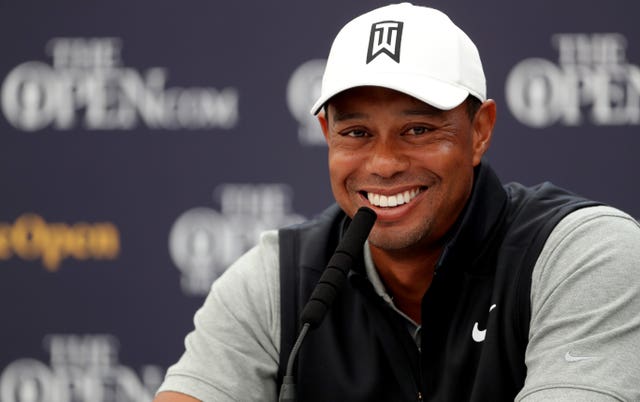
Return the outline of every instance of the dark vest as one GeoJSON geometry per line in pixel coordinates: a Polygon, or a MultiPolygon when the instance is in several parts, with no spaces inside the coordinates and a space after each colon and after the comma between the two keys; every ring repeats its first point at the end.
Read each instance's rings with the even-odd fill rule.
{"type": "MultiPolygon", "coordinates": [[[[349,274],[347,285],[338,296],[321,325],[307,335],[298,355],[295,373],[299,401],[345,402],[368,401],[511,401],[523,386],[526,373],[524,355],[528,340],[530,313],[530,291],[532,270],[548,236],[558,222],[571,211],[596,203],[578,197],[548,183],[529,188],[514,183],[502,186],[490,167],[484,163],[475,171],[475,182],[471,197],[461,216],[450,232],[449,239],[437,264],[434,278],[422,301],[421,351],[417,347],[402,318],[376,294],[367,278],[362,260],[349,274]]],[[[299,314],[328,262],[349,220],[337,206],[333,206],[314,220],[280,231],[280,266],[282,329],[279,381],[282,376],[292,346],[299,330],[299,314]]]]}

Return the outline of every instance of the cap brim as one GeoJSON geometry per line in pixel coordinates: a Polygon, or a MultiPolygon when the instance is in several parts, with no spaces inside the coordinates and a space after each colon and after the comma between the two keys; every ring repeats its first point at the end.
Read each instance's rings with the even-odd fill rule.
{"type": "Polygon", "coordinates": [[[436,108],[443,110],[450,110],[461,104],[467,97],[471,93],[465,88],[461,87],[435,79],[423,76],[417,77],[412,77],[406,74],[399,77],[395,74],[390,74],[386,76],[377,71],[374,76],[370,77],[365,76],[356,78],[352,77],[343,79],[340,83],[324,90],[320,97],[314,104],[311,109],[312,115],[317,115],[320,111],[325,103],[338,94],[349,89],[365,86],[373,86],[382,87],[398,91],[413,97],[436,108]]]}

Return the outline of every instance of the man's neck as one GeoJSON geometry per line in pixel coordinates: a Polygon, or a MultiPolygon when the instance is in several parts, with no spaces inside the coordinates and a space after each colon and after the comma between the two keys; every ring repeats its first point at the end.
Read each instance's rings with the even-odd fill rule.
{"type": "Polygon", "coordinates": [[[426,252],[412,253],[405,250],[392,251],[380,249],[371,245],[371,255],[380,277],[387,291],[393,298],[395,306],[417,323],[421,323],[421,302],[432,281],[435,267],[441,252],[442,247],[426,252]]]}

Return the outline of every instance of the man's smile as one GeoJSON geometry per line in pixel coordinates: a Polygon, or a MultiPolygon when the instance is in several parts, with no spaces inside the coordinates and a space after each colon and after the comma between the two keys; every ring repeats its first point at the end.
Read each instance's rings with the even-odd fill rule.
{"type": "Polygon", "coordinates": [[[362,192],[373,206],[385,208],[394,207],[408,203],[414,199],[423,189],[422,187],[417,187],[411,190],[407,190],[391,195],[386,195],[373,192],[362,192]]]}

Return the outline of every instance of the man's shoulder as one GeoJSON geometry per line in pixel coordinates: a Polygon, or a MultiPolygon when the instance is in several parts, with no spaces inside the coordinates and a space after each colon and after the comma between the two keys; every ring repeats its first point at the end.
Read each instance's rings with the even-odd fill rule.
{"type": "Polygon", "coordinates": [[[590,231],[596,231],[607,237],[623,235],[630,233],[635,235],[640,234],[640,223],[633,217],[627,213],[617,208],[606,205],[595,205],[589,207],[578,209],[565,216],[558,224],[553,233],[557,236],[563,237],[564,234],[573,232],[579,229],[590,231]]]}
{"type": "Polygon", "coordinates": [[[586,198],[571,191],[548,182],[543,182],[533,186],[526,186],[517,182],[513,182],[504,185],[508,200],[508,213],[513,221],[530,221],[535,220],[548,221],[552,221],[556,223],[567,215],[577,210],[590,206],[603,205],[600,202],[586,198]]]}
{"type": "Polygon", "coordinates": [[[564,219],[569,220],[586,220],[599,218],[608,219],[616,219],[620,218],[625,220],[629,220],[637,223],[636,219],[626,212],[613,206],[602,204],[598,204],[588,208],[584,208],[573,212],[564,219]]]}
{"type": "Polygon", "coordinates": [[[549,235],[541,255],[540,262],[550,260],[552,256],[565,255],[571,255],[571,259],[578,260],[585,257],[585,253],[593,253],[597,251],[601,256],[611,254],[627,255],[627,251],[640,248],[640,225],[637,220],[622,210],[606,205],[595,205],[575,210],[563,217],[557,224],[549,235]]]}
{"type": "Polygon", "coordinates": [[[550,203],[554,202],[587,201],[594,203],[594,201],[588,199],[563,187],[558,186],[551,182],[546,181],[535,185],[528,186],[518,182],[512,182],[508,183],[503,186],[508,195],[510,203],[514,204],[532,202],[536,203],[545,202],[550,203]]]}

